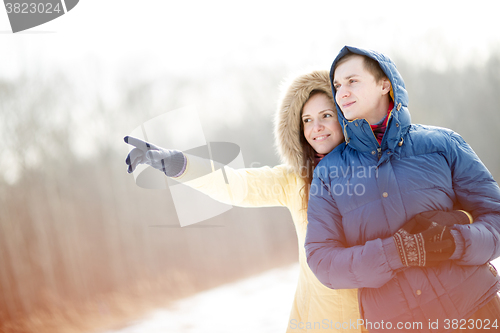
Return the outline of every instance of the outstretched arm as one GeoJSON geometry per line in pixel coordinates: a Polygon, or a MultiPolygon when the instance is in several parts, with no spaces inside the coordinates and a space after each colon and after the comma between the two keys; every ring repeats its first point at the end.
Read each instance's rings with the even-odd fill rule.
{"type": "Polygon", "coordinates": [[[128,155],[126,161],[129,172],[133,172],[139,163],[147,164],[163,172],[174,180],[196,189],[203,193],[220,202],[236,206],[247,207],[287,206],[290,194],[297,196],[298,190],[297,178],[292,176],[284,166],[270,167],[234,169],[226,166],[215,171],[211,160],[183,153],[179,151],[165,149],[139,139],[131,137],[125,137],[125,141],[135,147],[128,155]]]}

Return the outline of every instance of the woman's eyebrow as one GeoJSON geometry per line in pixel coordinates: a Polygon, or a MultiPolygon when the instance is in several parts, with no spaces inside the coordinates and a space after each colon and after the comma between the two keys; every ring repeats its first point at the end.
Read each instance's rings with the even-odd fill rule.
{"type": "MultiPolygon", "coordinates": [[[[329,108],[322,110],[318,112],[318,114],[323,113],[327,111],[330,111],[335,112],[335,110],[330,108],[329,108]]],[[[308,114],[303,114],[302,117],[303,118],[307,116],[311,116],[308,114]]]]}

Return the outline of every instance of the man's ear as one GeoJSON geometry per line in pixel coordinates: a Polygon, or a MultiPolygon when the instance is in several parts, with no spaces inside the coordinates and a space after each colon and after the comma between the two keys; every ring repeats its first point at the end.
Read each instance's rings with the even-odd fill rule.
{"type": "Polygon", "coordinates": [[[389,79],[385,78],[383,79],[382,80],[382,93],[383,95],[388,94],[391,90],[391,83],[389,79]]]}

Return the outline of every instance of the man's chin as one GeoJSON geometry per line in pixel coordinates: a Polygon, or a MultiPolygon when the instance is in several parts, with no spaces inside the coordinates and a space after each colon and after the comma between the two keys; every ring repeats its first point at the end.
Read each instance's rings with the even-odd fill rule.
{"type": "Polygon", "coordinates": [[[351,121],[357,119],[357,118],[352,115],[352,114],[344,112],[343,110],[342,112],[343,114],[345,119],[349,121],[351,121]]]}
{"type": "Polygon", "coordinates": [[[355,120],[356,119],[358,118],[351,115],[346,115],[344,112],[344,118],[345,116],[346,120],[351,121],[355,120]]]}

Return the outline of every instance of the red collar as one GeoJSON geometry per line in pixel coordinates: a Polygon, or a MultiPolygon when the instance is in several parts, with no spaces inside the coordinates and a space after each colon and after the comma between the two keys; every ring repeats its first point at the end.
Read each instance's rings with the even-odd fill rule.
{"type": "Polygon", "coordinates": [[[322,154],[316,153],[315,156],[314,161],[315,159],[315,166],[317,166],[319,162],[323,159],[324,156],[326,156],[326,154],[322,154]]]}
{"type": "Polygon", "coordinates": [[[387,114],[381,123],[374,125],[370,125],[375,136],[380,145],[384,134],[386,130],[387,124],[389,120],[389,117],[390,113],[394,107],[394,103],[391,99],[389,106],[387,113],[387,114]]]}

